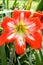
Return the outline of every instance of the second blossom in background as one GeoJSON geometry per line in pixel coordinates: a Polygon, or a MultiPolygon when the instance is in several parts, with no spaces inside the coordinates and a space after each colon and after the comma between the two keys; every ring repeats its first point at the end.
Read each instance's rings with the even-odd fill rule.
{"type": "Polygon", "coordinates": [[[37,11],[39,12],[35,12],[33,16],[34,17],[39,17],[39,18],[41,22],[41,29],[43,33],[43,12],[41,11],[37,11]]]}

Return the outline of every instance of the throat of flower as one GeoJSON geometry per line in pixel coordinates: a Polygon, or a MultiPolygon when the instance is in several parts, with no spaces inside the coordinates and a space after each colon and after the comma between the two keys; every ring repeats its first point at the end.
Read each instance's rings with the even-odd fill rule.
{"type": "Polygon", "coordinates": [[[19,24],[15,26],[15,32],[17,33],[19,33],[22,34],[20,33],[25,34],[27,33],[26,26],[24,23],[24,14],[22,12],[20,16],[19,24]]]}
{"type": "Polygon", "coordinates": [[[17,33],[19,33],[22,34],[20,33],[25,34],[27,30],[26,31],[26,26],[24,24],[23,20],[20,20],[20,21],[19,25],[16,25],[15,28],[15,32],[17,33]]]}

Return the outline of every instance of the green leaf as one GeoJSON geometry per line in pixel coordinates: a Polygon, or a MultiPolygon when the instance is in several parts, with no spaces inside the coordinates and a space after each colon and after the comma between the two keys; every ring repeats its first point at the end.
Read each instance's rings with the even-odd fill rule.
{"type": "Polygon", "coordinates": [[[14,5],[13,3],[12,9],[15,9],[17,4],[17,2],[16,4],[17,0],[14,0],[14,5]]]}
{"type": "Polygon", "coordinates": [[[7,62],[5,50],[5,46],[1,46],[3,47],[0,47],[0,54],[1,64],[3,65],[7,65],[7,62]]]}
{"type": "Polygon", "coordinates": [[[43,10],[43,0],[40,0],[40,2],[38,6],[37,7],[36,11],[41,10],[43,10]]]}
{"type": "Polygon", "coordinates": [[[41,50],[39,50],[40,55],[41,59],[41,65],[43,65],[43,55],[41,50]]]}
{"type": "Polygon", "coordinates": [[[40,0],[33,0],[31,6],[30,10],[34,13],[37,9],[38,6],[40,2],[40,0]]]}

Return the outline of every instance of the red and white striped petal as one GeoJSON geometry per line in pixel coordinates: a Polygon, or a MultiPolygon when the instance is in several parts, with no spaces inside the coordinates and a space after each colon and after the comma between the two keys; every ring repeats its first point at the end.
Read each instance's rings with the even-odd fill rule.
{"type": "Polygon", "coordinates": [[[26,24],[27,30],[32,33],[33,32],[38,31],[40,29],[41,25],[40,20],[37,18],[29,18],[27,23],[29,24],[26,24]]]}
{"type": "Polygon", "coordinates": [[[43,32],[43,23],[41,23],[41,29],[43,32]]]}
{"type": "Polygon", "coordinates": [[[24,38],[23,38],[19,36],[16,40],[15,43],[15,50],[17,54],[24,54],[26,50],[26,46],[24,38]]]}
{"type": "Polygon", "coordinates": [[[24,11],[24,17],[26,18],[30,18],[28,17],[32,14],[31,13],[30,11],[24,11]]]}
{"type": "Polygon", "coordinates": [[[41,11],[37,11],[39,12],[35,12],[33,16],[34,17],[39,17],[39,18],[43,17],[43,12],[41,11]]]}
{"type": "Polygon", "coordinates": [[[43,46],[42,45],[41,41],[42,43],[42,37],[40,33],[36,32],[35,32],[31,35],[27,35],[27,37],[25,38],[28,44],[29,44],[31,48],[35,49],[39,49],[43,46]]]}
{"type": "Polygon", "coordinates": [[[1,47],[4,43],[5,45],[7,34],[8,36],[8,32],[3,32],[1,36],[0,37],[0,45],[1,47]]]}
{"type": "Polygon", "coordinates": [[[15,23],[14,19],[7,17],[5,17],[2,23],[2,26],[5,31],[10,31],[14,30],[15,23]]]}
{"type": "Polygon", "coordinates": [[[24,18],[29,18],[29,17],[31,13],[30,11],[26,11],[14,10],[13,14],[12,12],[12,17],[15,19],[19,19],[22,12],[24,14],[24,18]]]}
{"type": "Polygon", "coordinates": [[[17,37],[18,36],[14,33],[8,32],[10,33],[6,32],[3,32],[1,36],[0,37],[0,46],[6,42],[13,42],[17,37]]]}
{"type": "Polygon", "coordinates": [[[15,19],[19,19],[20,17],[20,13],[22,12],[18,10],[14,10],[12,14],[12,17],[15,19]]]}

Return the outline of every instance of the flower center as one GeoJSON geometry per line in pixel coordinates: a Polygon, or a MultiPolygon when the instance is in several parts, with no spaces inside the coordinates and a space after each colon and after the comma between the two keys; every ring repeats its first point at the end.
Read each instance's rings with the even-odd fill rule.
{"type": "Polygon", "coordinates": [[[20,16],[20,19],[18,25],[15,26],[15,32],[18,33],[18,31],[20,35],[20,33],[27,34],[27,28],[25,27],[27,27],[24,23],[24,13],[22,12],[20,16]]]}
{"type": "Polygon", "coordinates": [[[21,33],[26,33],[26,27],[23,22],[21,19],[19,25],[16,25],[15,27],[15,31],[21,33]]]}

